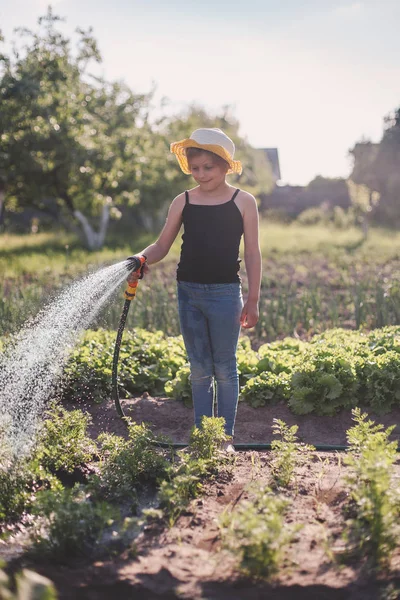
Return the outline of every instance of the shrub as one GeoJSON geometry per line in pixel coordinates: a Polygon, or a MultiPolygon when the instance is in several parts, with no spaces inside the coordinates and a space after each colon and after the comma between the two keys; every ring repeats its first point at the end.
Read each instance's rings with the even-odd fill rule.
{"type": "Polygon", "coordinates": [[[0,521],[6,522],[20,517],[29,501],[31,494],[29,487],[29,482],[30,478],[25,465],[17,461],[14,461],[10,464],[0,466],[0,521]]]}
{"type": "Polygon", "coordinates": [[[35,499],[35,494],[40,490],[47,489],[51,489],[55,490],[62,489],[61,483],[53,476],[44,470],[35,457],[28,457],[20,459],[14,459],[9,462],[4,462],[0,467],[0,522],[9,522],[14,521],[21,517],[24,511],[30,509],[35,499]]]}
{"type": "Polygon", "coordinates": [[[191,432],[189,444],[190,451],[193,457],[199,459],[204,459],[210,461],[214,461],[217,459],[218,453],[223,443],[229,439],[224,430],[225,420],[221,417],[209,417],[203,416],[201,420],[201,428],[193,427],[191,432]]]}

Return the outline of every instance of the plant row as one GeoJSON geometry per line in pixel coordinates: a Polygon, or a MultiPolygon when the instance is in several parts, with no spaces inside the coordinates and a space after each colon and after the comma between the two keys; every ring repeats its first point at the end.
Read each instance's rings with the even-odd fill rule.
{"type": "MultiPolygon", "coordinates": [[[[255,407],[284,400],[295,414],[335,415],[339,410],[362,406],[377,413],[384,413],[400,405],[400,326],[392,326],[366,333],[355,331],[336,329],[315,336],[308,342],[289,338],[263,345],[256,351],[252,349],[248,337],[240,338],[237,357],[240,380],[240,399],[255,407]]],[[[187,402],[191,402],[190,373],[182,337],[169,337],[161,332],[152,333],[139,329],[125,331],[121,346],[118,367],[119,390],[122,397],[148,392],[153,395],[164,395],[187,402]]],[[[80,344],[73,352],[65,368],[63,380],[58,388],[63,399],[100,401],[110,396],[115,332],[104,330],[86,332],[80,344]]]]}
{"type": "Polygon", "coordinates": [[[6,452],[6,444],[2,442],[2,454],[0,458],[0,533],[5,535],[12,530],[12,524],[20,522],[26,526],[29,534],[28,552],[35,557],[62,562],[106,548],[107,552],[131,545],[134,552],[134,539],[146,518],[156,518],[172,525],[186,508],[189,501],[199,493],[205,480],[216,475],[225,462],[220,453],[220,447],[226,440],[223,418],[204,418],[201,429],[193,429],[188,448],[175,452],[167,441],[154,435],[146,424],[140,424],[127,420],[127,435],[123,437],[107,433],[101,433],[95,441],[86,434],[91,418],[80,410],[69,411],[58,404],[48,411],[31,454],[24,457],[14,457],[6,452]],[[148,517],[141,508],[143,494],[146,499],[157,498],[157,512],[149,510],[148,517]]]}
{"type": "MultiPolygon", "coordinates": [[[[163,440],[154,436],[146,425],[127,421],[127,437],[103,434],[94,442],[86,434],[89,417],[79,410],[69,411],[55,405],[48,413],[32,456],[8,461],[5,455],[0,462],[0,523],[4,534],[12,529],[12,522],[25,522],[31,540],[26,550],[38,560],[68,562],[77,558],[108,554],[128,549],[131,556],[137,555],[136,539],[144,524],[155,523],[171,527],[202,489],[205,480],[216,477],[228,463],[228,457],[218,451],[225,439],[223,418],[204,418],[201,429],[193,429],[188,449],[174,453],[163,440]],[[90,469],[80,484],[66,485],[66,474],[73,475],[89,464],[90,469]],[[145,491],[146,503],[157,507],[140,510],[141,495],[145,491]],[[149,489],[154,492],[149,502],[149,489]]],[[[347,466],[344,482],[348,495],[342,511],[341,534],[330,540],[331,558],[343,561],[358,559],[361,565],[377,571],[390,568],[393,554],[400,541],[399,519],[400,515],[399,493],[394,466],[397,459],[397,443],[389,440],[392,429],[377,425],[358,409],[353,409],[355,425],[347,431],[349,450],[342,461],[347,466]]],[[[233,507],[229,507],[217,518],[223,546],[238,557],[238,567],[251,577],[271,578],[288,563],[290,546],[295,540],[303,524],[292,524],[289,518],[299,468],[313,460],[315,448],[297,442],[297,426],[288,427],[283,421],[275,420],[273,430],[278,439],[274,440],[265,473],[254,477],[245,497],[233,507]]]]}

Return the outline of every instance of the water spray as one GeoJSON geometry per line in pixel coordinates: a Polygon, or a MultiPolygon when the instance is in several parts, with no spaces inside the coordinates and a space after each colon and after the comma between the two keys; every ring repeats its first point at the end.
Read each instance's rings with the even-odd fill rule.
{"type": "MultiPolygon", "coordinates": [[[[118,362],[121,342],[125,325],[131,302],[135,298],[139,281],[137,280],[132,283],[128,283],[124,293],[125,301],[119,324],[113,358],[112,379],[112,392],[114,401],[118,415],[122,418],[126,416],[122,408],[120,401],[118,389],[118,362]]],[[[142,255],[140,256],[132,256],[127,259],[127,267],[128,273],[136,273],[140,275],[139,279],[143,277],[143,269],[146,261],[146,257],[142,255]]]]}

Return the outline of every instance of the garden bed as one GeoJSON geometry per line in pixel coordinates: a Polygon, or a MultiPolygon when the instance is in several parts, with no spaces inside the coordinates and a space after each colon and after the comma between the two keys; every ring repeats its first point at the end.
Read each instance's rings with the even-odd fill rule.
{"type": "MultiPolygon", "coordinates": [[[[333,417],[314,415],[296,415],[291,412],[286,402],[281,401],[277,403],[255,408],[244,402],[239,402],[237,415],[234,441],[239,444],[270,443],[273,438],[272,425],[274,417],[283,420],[290,426],[295,424],[299,427],[297,435],[300,442],[316,445],[346,445],[346,432],[353,424],[351,410],[343,410],[333,417]]],[[[168,436],[173,442],[187,443],[193,422],[193,408],[180,401],[161,397],[151,397],[146,393],[142,396],[121,401],[125,414],[136,422],[147,422],[155,434],[168,436]]],[[[95,437],[102,431],[123,435],[126,429],[124,424],[118,416],[114,404],[110,399],[102,403],[70,404],[75,408],[80,408],[91,415],[92,423],[89,427],[90,434],[95,437]]],[[[400,424],[400,408],[393,409],[389,414],[377,415],[365,409],[372,420],[385,426],[400,424]]],[[[400,440],[400,427],[396,427],[390,439],[400,440]]]]}
{"type": "MultiPolygon", "coordinates": [[[[276,577],[269,581],[251,579],[240,574],[237,561],[223,546],[217,520],[224,511],[232,512],[246,497],[252,499],[251,484],[269,484],[271,480],[270,451],[240,451],[215,479],[206,482],[201,494],[190,502],[187,509],[170,529],[160,520],[151,521],[144,527],[132,546],[112,555],[98,555],[92,560],[74,561],[62,566],[16,560],[15,567],[28,566],[48,577],[54,582],[61,600],[99,600],[114,597],[119,600],[135,598],[166,600],[212,598],[216,600],[263,600],[267,598],[279,600],[395,600],[400,588],[400,552],[397,548],[392,556],[390,575],[383,575],[371,579],[361,560],[339,566],[334,554],[343,544],[340,537],[344,524],[343,509],[350,499],[345,477],[349,469],[343,463],[343,452],[314,452],[306,464],[296,469],[290,485],[282,494],[291,502],[285,521],[291,525],[301,524],[302,528],[288,547],[285,563],[276,577]]],[[[272,418],[279,418],[289,424],[299,424],[298,437],[300,441],[317,444],[345,444],[345,430],[355,424],[349,411],[343,411],[334,418],[310,415],[294,416],[283,403],[255,409],[244,403],[239,403],[235,443],[266,443],[272,440],[272,418]]],[[[124,401],[125,412],[137,422],[148,421],[155,433],[167,435],[175,441],[188,442],[193,417],[192,409],[181,402],[163,398],[155,398],[145,395],[124,401]]],[[[111,401],[79,407],[91,414],[92,421],[87,432],[94,438],[102,431],[124,436],[126,430],[111,401]]],[[[376,423],[381,422],[386,426],[399,422],[400,411],[396,410],[383,417],[373,417],[376,423]]],[[[396,478],[400,476],[400,464],[395,463],[396,478]]],[[[398,432],[394,431],[390,439],[398,439],[398,432]]]]}

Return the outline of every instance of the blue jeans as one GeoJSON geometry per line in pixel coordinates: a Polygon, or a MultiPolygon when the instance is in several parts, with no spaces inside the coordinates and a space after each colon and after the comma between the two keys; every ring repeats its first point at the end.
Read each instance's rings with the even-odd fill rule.
{"type": "Polygon", "coordinates": [[[190,364],[192,393],[194,408],[195,425],[199,428],[202,416],[214,416],[214,401],[216,398],[217,416],[225,418],[225,430],[228,435],[233,435],[238,401],[239,387],[236,353],[240,329],[240,318],[243,302],[240,283],[218,284],[202,284],[179,281],[177,287],[180,325],[190,364]]]}

